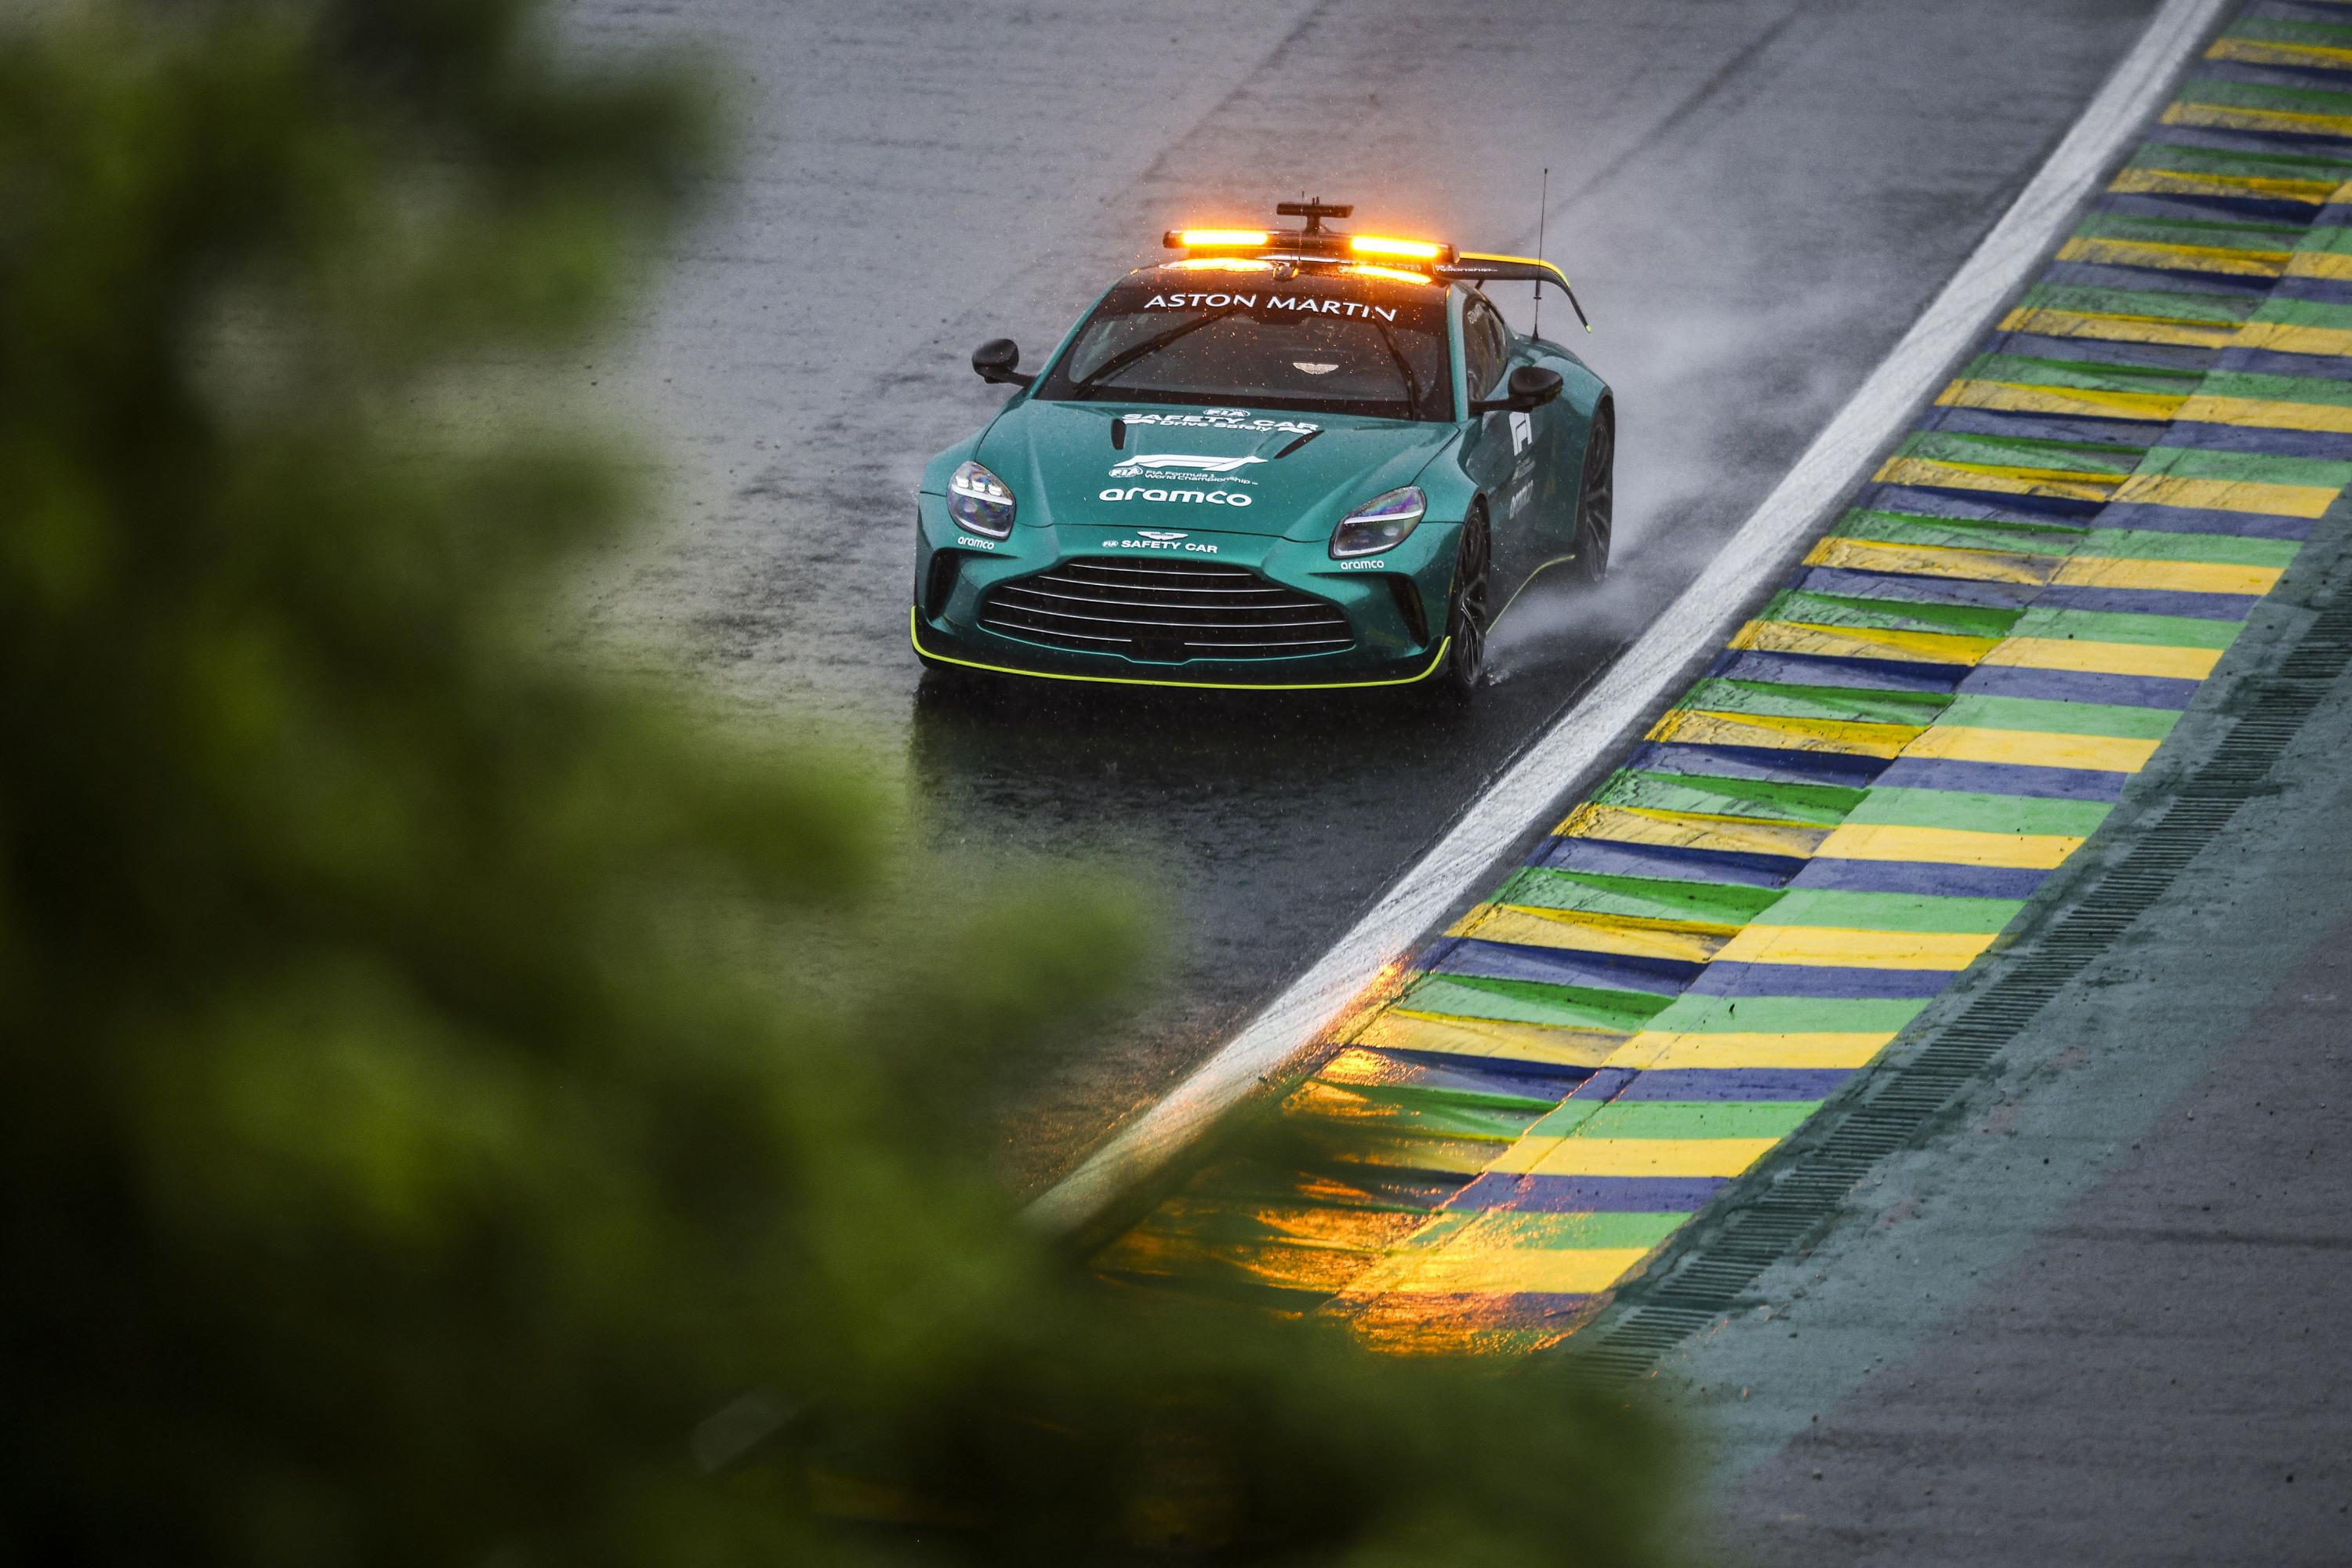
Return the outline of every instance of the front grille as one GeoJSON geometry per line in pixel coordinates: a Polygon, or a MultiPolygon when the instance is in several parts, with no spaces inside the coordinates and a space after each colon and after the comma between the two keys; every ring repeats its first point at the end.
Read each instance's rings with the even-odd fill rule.
{"type": "Polygon", "coordinates": [[[1129,559],[1079,558],[1037,574],[1000,584],[988,591],[980,609],[980,625],[1005,635],[1070,649],[1112,652],[1159,663],[1197,658],[1229,660],[1286,658],[1341,651],[1354,646],[1349,625],[1337,605],[1270,582],[1245,568],[1176,558],[1129,559]]]}

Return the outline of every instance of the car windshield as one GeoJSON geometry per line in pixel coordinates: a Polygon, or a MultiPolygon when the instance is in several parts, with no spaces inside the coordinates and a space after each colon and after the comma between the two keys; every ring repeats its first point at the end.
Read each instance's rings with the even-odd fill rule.
{"type": "Polygon", "coordinates": [[[1444,289],[1426,284],[1380,284],[1350,279],[1172,276],[1163,273],[1123,283],[1106,297],[1034,395],[1049,400],[1112,399],[1129,402],[1205,403],[1407,419],[1452,417],[1444,289]]]}

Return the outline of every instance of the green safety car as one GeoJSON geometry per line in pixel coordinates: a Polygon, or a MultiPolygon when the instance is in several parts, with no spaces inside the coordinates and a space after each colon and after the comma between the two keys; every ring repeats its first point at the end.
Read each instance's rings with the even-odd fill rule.
{"type": "Polygon", "coordinates": [[[971,356],[978,374],[1019,389],[982,430],[932,459],[920,488],[910,637],[931,669],[1130,684],[1289,689],[1426,684],[1465,699],[1482,680],[1489,626],[1537,574],[1556,567],[1598,582],[1611,552],[1614,412],[1609,387],[1564,346],[1512,331],[1481,286],[1508,280],[1552,283],[1576,303],[1564,275],[1548,262],[1325,227],[1351,209],[1318,201],[1280,205],[1297,229],[1173,229],[1163,239],[1181,258],[1129,273],[1110,287],[1033,374],[1009,340],[991,341],[971,356]]]}

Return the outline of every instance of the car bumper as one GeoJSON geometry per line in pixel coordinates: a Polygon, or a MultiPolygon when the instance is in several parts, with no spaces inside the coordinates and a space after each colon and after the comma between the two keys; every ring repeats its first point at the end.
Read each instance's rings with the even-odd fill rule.
{"type": "Polygon", "coordinates": [[[918,653],[931,662],[1010,675],[1131,685],[1286,690],[1409,685],[1433,677],[1444,665],[1445,610],[1459,524],[1425,523],[1395,550],[1372,562],[1332,561],[1323,542],[1191,529],[1173,541],[1150,541],[1135,526],[1017,525],[1010,540],[992,541],[961,532],[948,520],[940,497],[921,496],[910,637],[918,653]],[[991,590],[1078,562],[1138,563],[1157,559],[1242,568],[1265,582],[1334,607],[1345,620],[1351,644],[1344,649],[1299,655],[1137,657],[1133,652],[1072,647],[982,624],[991,590]]]}

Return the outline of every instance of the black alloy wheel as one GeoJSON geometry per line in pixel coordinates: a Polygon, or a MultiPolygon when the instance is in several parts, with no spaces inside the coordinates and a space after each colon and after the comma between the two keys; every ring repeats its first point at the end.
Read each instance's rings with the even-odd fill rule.
{"type": "Polygon", "coordinates": [[[1580,488],[1573,563],[1576,579],[1589,584],[1601,583],[1609,567],[1613,529],[1613,479],[1614,424],[1613,406],[1604,401],[1595,412],[1586,450],[1580,488]]]}
{"type": "Polygon", "coordinates": [[[1463,527],[1447,618],[1448,650],[1446,666],[1439,676],[1440,689],[1451,701],[1468,702],[1484,681],[1486,672],[1491,571],[1491,543],[1484,501],[1475,503],[1463,527]]]}

